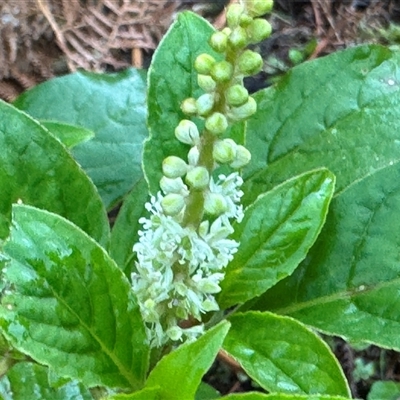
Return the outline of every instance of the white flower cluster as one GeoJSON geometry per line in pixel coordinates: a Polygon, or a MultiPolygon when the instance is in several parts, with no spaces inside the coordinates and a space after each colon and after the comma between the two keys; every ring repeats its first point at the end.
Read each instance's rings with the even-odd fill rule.
{"type": "MultiPolygon", "coordinates": [[[[211,178],[209,188],[206,192],[206,196],[220,195],[225,201],[225,211],[211,222],[204,220],[197,230],[191,226],[182,227],[181,223],[184,210],[173,216],[165,214],[162,204],[169,192],[165,191],[166,196],[160,193],[145,205],[151,214],[149,218],[143,218],[139,221],[144,229],[139,232],[140,238],[133,248],[137,255],[136,272],[132,274],[132,285],[139,302],[143,318],[147,325],[148,338],[153,347],[159,347],[169,340],[194,339],[203,331],[202,325],[195,325],[185,329],[179,326],[179,322],[193,318],[200,322],[202,313],[219,310],[214,295],[220,291],[219,284],[224,276],[223,270],[232,259],[239,243],[227,238],[233,231],[230,221],[230,217],[240,222],[243,217],[243,210],[239,202],[243,192],[239,189],[243,181],[237,173],[233,173],[227,177],[221,174],[217,183],[211,178]]],[[[167,188],[173,187],[183,195],[187,195],[188,189],[180,178],[171,179],[167,188]]]]}

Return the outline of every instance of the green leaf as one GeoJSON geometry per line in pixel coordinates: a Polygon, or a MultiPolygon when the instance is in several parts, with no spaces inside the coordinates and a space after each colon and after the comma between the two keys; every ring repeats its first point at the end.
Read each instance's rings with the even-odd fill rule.
{"type": "Polygon", "coordinates": [[[2,299],[3,306],[0,310],[0,325],[6,337],[16,349],[23,351],[37,361],[49,366],[59,375],[77,379],[87,386],[105,386],[129,388],[140,388],[144,381],[148,363],[148,349],[144,327],[138,307],[129,283],[121,271],[100,246],[73,224],[57,215],[27,206],[13,205],[13,223],[10,237],[4,246],[4,252],[11,258],[3,273],[9,289],[2,299]]]}
{"type": "Polygon", "coordinates": [[[398,400],[400,395],[400,383],[391,381],[378,381],[374,382],[368,395],[366,400],[398,400]]]}
{"type": "Polygon", "coordinates": [[[160,397],[164,400],[175,400],[178,392],[181,399],[193,399],[202,377],[207,370],[209,369],[215,358],[229,329],[230,324],[225,320],[219,324],[208,331],[194,342],[182,345],[172,352],[162,358],[151,372],[146,383],[147,387],[157,386],[161,386],[160,397]]]}
{"type": "Polygon", "coordinates": [[[374,172],[335,195],[331,204],[331,210],[318,240],[309,253],[306,259],[293,275],[272,288],[253,305],[253,309],[268,310],[294,317],[325,332],[345,337],[354,342],[364,341],[391,348],[400,349],[400,315],[398,311],[400,307],[400,268],[399,259],[400,237],[398,233],[398,215],[400,215],[400,163],[396,163],[374,172]]]}
{"type": "Polygon", "coordinates": [[[45,127],[65,145],[66,147],[71,148],[90,139],[94,137],[94,132],[90,130],[86,129],[82,127],[55,121],[43,120],[39,120],[40,124],[45,127]]]}
{"type": "Polygon", "coordinates": [[[88,389],[84,388],[83,385],[76,381],[68,381],[59,387],[55,387],[50,384],[48,377],[48,368],[31,362],[20,362],[13,366],[6,376],[3,376],[0,382],[0,395],[5,400],[92,400],[93,398],[88,389]]]}
{"type": "Polygon", "coordinates": [[[311,246],[315,241],[324,223],[330,200],[333,194],[335,177],[325,168],[309,172],[287,181],[261,196],[250,206],[245,211],[245,216],[243,221],[235,227],[235,231],[232,237],[241,243],[233,261],[228,265],[225,277],[221,285],[222,289],[218,301],[223,309],[238,303],[242,303],[263,293],[282,279],[290,275],[304,258],[311,246]]]}
{"type": "Polygon", "coordinates": [[[82,167],[89,175],[98,189],[106,207],[110,208],[114,203],[128,193],[136,182],[142,177],[141,164],[142,142],[147,135],[146,120],[146,73],[132,68],[116,74],[100,74],[85,72],[80,72],[53,79],[35,87],[20,96],[13,104],[17,107],[24,110],[36,118],[58,121],[84,127],[94,132],[96,137],[85,143],[81,143],[73,149],[72,153],[82,167]]]}
{"type": "Polygon", "coordinates": [[[336,190],[340,192],[353,183],[374,171],[387,166],[390,161],[394,162],[399,159],[400,149],[399,133],[397,128],[400,117],[400,53],[381,46],[368,45],[340,51],[314,61],[304,63],[292,69],[277,85],[257,93],[258,111],[248,122],[247,137],[247,146],[253,155],[249,167],[244,170],[244,203],[249,204],[260,194],[293,176],[315,168],[326,167],[334,173],[337,179],[336,190]]]}
{"type": "Polygon", "coordinates": [[[160,392],[160,388],[158,387],[146,387],[141,390],[130,394],[117,394],[110,397],[107,397],[107,400],[161,400],[161,398],[159,394],[160,392]]]}
{"type": "Polygon", "coordinates": [[[318,336],[299,322],[291,318],[279,316],[270,313],[249,312],[232,315],[229,319],[232,325],[223,345],[224,349],[238,361],[250,377],[256,381],[259,385],[270,392],[275,392],[309,394],[324,394],[344,396],[349,396],[350,392],[346,380],[337,360],[325,342],[318,336]]]}
{"type": "Polygon", "coordinates": [[[54,138],[48,131],[31,118],[7,103],[0,101],[0,163],[0,239],[4,239],[8,235],[11,212],[11,204],[20,200],[25,203],[57,213],[72,221],[100,243],[106,245],[109,239],[109,226],[106,213],[103,205],[95,187],[59,141],[54,138]]]}
{"type": "Polygon", "coordinates": [[[195,400],[211,400],[218,399],[221,397],[220,393],[211,386],[203,382],[201,382],[198,388],[195,396],[195,400]]]}
{"type": "Polygon", "coordinates": [[[349,398],[340,396],[318,395],[308,395],[286,394],[277,393],[269,394],[265,394],[253,392],[248,393],[238,394],[233,394],[223,397],[223,399],[227,399],[232,400],[236,399],[251,400],[349,400],[349,398]]]}
{"type": "Polygon", "coordinates": [[[129,276],[133,268],[134,254],[132,250],[133,245],[138,241],[139,237],[138,232],[143,227],[139,223],[140,217],[148,214],[144,207],[145,202],[148,201],[148,189],[147,184],[144,179],[140,179],[135,185],[131,192],[124,201],[122,206],[119,212],[111,233],[110,254],[122,270],[129,276]]]}
{"type": "MultiPolygon", "coordinates": [[[[146,178],[149,184],[150,192],[154,195],[159,189],[159,181],[162,176],[161,167],[163,158],[173,155],[186,159],[189,147],[181,143],[175,138],[174,131],[180,120],[189,118],[180,110],[180,105],[183,100],[190,97],[198,98],[203,92],[197,85],[197,73],[194,68],[194,61],[198,55],[205,52],[220,60],[221,56],[214,52],[207,43],[210,36],[215,30],[206,20],[191,12],[185,12],[180,14],[159,45],[153,56],[151,66],[149,70],[148,88],[148,123],[150,135],[144,146],[143,163],[146,178]]],[[[245,124],[241,123],[231,128],[227,134],[239,143],[243,143],[245,124]]],[[[196,119],[200,132],[204,124],[202,121],[196,119]]]]}

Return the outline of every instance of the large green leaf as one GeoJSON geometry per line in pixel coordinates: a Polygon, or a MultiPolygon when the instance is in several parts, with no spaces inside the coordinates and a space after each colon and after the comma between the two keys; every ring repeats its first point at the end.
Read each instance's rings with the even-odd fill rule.
{"type": "Polygon", "coordinates": [[[253,392],[248,393],[238,394],[233,394],[223,397],[223,399],[236,400],[242,400],[240,399],[247,400],[349,400],[349,398],[340,396],[320,395],[306,395],[288,394],[276,393],[270,394],[265,394],[253,392]]]}
{"type": "MultiPolygon", "coordinates": [[[[186,12],[180,14],[159,45],[153,57],[151,66],[149,70],[148,88],[148,121],[150,137],[144,144],[143,164],[145,173],[152,194],[156,193],[159,189],[159,181],[162,175],[161,169],[162,161],[167,156],[174,155],[186,159],[189,147],[181,143],[175,138],[174,131],[180,120],[189,118],[180,110],[180,104],[185,98],[192,97],[196,98],[203,93],[197,83],[197,73],[194,68],[194,61],[198,55],[205,52],[212,55],[218,60],[221,56],[214,52],[207,43],[214,29],[206,20],[191,12],[186,12]]],[[[244,124],[237,124],[229,130],[228,135],[240,143],[244,141],[244,124]]],[[[203,125],[201,121],[197,120],[199,128],[203,125]]]]}
{"type": "Polygon", "coordinates": [[[233,261],[228,265],[225,277],[221,285],[222,289],[218,301],[223,309],[238,303],[242,303],[263,293],[282,279],[290,275],[306,255],[309,249],[316,239],[323,225],[334,189],[334,177],[326,168],[309,172],[287,181],[261,196],[246,210],[244,220],[235,227],[235,231],[232,237],[241,243],[233,261]]]}
{"type": "Polygon", "coordinates": [[[11,204],[20,200],[25,203],[40,207],[61,215],[73,222],[102,244],[107,244],[109,237],[109,227],[106,213],[100,198],[93,184],[72,158],[61,143],[48,133],[48,131],[27,115],[8,104],[0,101],[0,221],[0,239],[4,239],[8,233],[11,210],[11,204]]]}
{"type": "Polygon", "coordinates": [[[178,394],[180,399],[193,399],[200,383],[202,377],[212,364],[218,352],[229,329],[230,324],[225,320],[208,331],[199,338],[195,342],[184,344],[179,347],[171,353],[163,357],[151,372],[146,383],[147,387],[157,386],[161,386],[160,397],[164,400],[175,400],[178,394]]]}
{"type": "Polygon", "coordinates": [[[358,341],[376,343],[384,347],[400,349],[400,317],[398,311],[400,304],[400,272],[399,253],[400,237],[397,224],[400,200],[400,133],[398,129],[400,117],[400,54],[378,46],[365,46],[347,50],[296,68],[273,89],[259,94],[259,111],[254,121],[249,123],[249,143],[255,156],[255,162],[247,172],[248,201],[258,193],[305,168],[328,166],[337,177],[337,187],[323,231],[306,259],[292,275],[267,292],[253,307],[292,316],[323,331],[358,341]],[[262,170],[261,164],[268,165],[262,170]]]}
{"type": "Polygon", "coordinates": [[[18,362],[0,381],[0,398],[7,400],[92,400],[93,398],[89,390],[77,381],[69,381],[59,387],[50,384],[48,374],[48,368],[31,362],[18,362]]]}
{"type": "Polygon", "coordinates": [[[250,377],[256,381],[259,385],[270,392],[275,392],[307,394],[323,394],[345,396],[349,396],[350,392],[346,380],[337,360],[325,342],[318,336],[299,322],[290,318],[279,316],[269,313],[248,312],[231,316],[229,320],[232,325],[223,345],[224,349],[238,361],[250,377]]]}
{"type": "Polygon", "coordinates": [[[125,199],[119,212],[111,233],[110,250],[110,255],[124,272],[129,276],[133,268],[134,254],[132,250],[133,245],[139,240],[139,230],[143,227],[139,223],[139,218],[147,214],[144,205],[148,198],[148,188],[144,178],[137,182],[129,195],[125,199]]]}
{"type": "Polygon", "coordinates": [[[258,111],[248,122],[247,137],[247,146],[253,155],[249,167],[245,169],[244,202],[248,205],[260,194],[289,178],[303,172],[320,167],[326,167],[336,175],[337,181],[336,190],[340,192],[349,185],[398,159],[400,152],[400,136],[398,128],[400,117],[400,53],[391,51],[384,47],[372,45],[349,49],[296,67],[275,86],[257,93],[258,111]]]}
{"type": "Polygon", "coordinates": [[[4,252],[10,259],[3,273],[9,289],[2,299],[3,306],[0,310],[0,322],[2,330],[13,346],[40,362],[49,366],[60,375],[78,379],[88,386],[103,385],[114,387],[139,388],[143,383],[148,363],[148,349],[145,332],[138,307],[129,283],[121,271],[100,246],[70,222],[57,215],[27,206],[14,205],[10,238],[4,243],[4,252]]]}
{"type": "Polygon", "coordinates": [[[368,395],[366,400],[398,400],[400,396],[400,383],[392,381],[378,381],[374,382],[368,395]]]}
{"type": "Polygon", "coordinates": [[[106,400],[161,400],[161,398],[159,394],[160,392],[160,388],[158,387],[146,387],[139,391],[138,391],[128,394],[117,394],[110,397],[107,397],[106,400]]]}
{"type": "Polygon", "coordinates": [[[147,136],[145,99],[146,93],[146,72],[131,69],[115,74],[98,74],[86,72],[80,72],[48,81],[22,94],[13,104],[17,107],[24,110],[36,118],[64,122],[87,128],[95,132],[95,137],[88,142],[80,144],[73,149],[72,153],[96,185],[107,208],[130,191],[136,181],[141,178],[141,156],[143,139],[147,136]]]}

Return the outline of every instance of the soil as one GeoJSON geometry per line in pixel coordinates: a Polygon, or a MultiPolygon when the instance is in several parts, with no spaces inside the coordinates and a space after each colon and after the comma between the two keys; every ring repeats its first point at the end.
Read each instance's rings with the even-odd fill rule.
{"type": "MultiPolygon", "coordinates": [[[[203,1],[199,0],[155,0],[151,1],[93,0],[2,0],[0,6],[0,98],[10,102],[21,92],[39,83],[81,68],[94,71],[117,71],[132,65],[139,68],[148,66],[155,48],[178,11],[191,9],[207,18],[218,28],[224,24],[224,7],[230,0],[203,1]]],[[[375,1],[371,0],[275,0],[274,12],[269,19],[274,27],[271,38],[262,43],[259,48],[265,60],[264,70],[256,77],[246,81],[246,85],[253,92],[274,82],[275,78],[302,61],[319,57],[340,49],[366,42],[393,45],[400,44],[400,4],[400,0],[375,1]]],[[[342,366],[351,388],[353,397],[366,399],[372,383],[378,380],[392,380],[400,382],[400,353],[371,346],[363,348],[352,346],[338,338],[326,338],[342,366]]],[[[223,394],[261,389],[241,371],[220,357],[204,379],[223,394]]]]}

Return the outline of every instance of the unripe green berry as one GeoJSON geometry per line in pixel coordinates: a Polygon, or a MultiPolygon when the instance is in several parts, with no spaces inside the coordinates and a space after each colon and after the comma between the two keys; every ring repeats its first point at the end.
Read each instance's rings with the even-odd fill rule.
{"type": "Polygon", "coordinates": [[[186,98],[181,104],[181,109],[185,114],[190,115],[196,115],[197,113],[196,99],[192,98],[186,98]]]}
{"type": "Polygon", "coordinates": [[[227,24],[229,28],[234,28],[239,25],[241,15],[243,14],[245,10],[243,5],[239,4],[230,4],[227,9],[226,16],[227,24]]]}
{"type": "Polygon", "coordinates": [[[236,150],[236,154],[235,159],[230,165],[230,167],[235,168],[241,168],[248,164],[250,162],[251,158],[251,154],[248,149],[247,150],[244,146],[238,145],[236,150]]]}
{"type": "Polygon", "coordinates": [[[247,0],[246,3],[246,9],[250,16],[255,17],[261,16],[271,11],[273,7],[273,0],[247,0]]]}
{"type": "Polygon", "coordinates": [[[246,15],[245,13],[241,15],[240,20],[239,22],[240,26],[245,28],[252,22],[253,18],[247,14],[246,15]]]}
{"type": "Polygon", "coordinates": [[[226,212],[227,208],[227,203],[225,198],[222,194],[218,193],[208,193],[205,197],[204,208],[207,213],[213,215],[218,216],[226,212]]]}
{"type": "Polygon", "coordinates": [[[185,161],[178,157],[174,156],[169,156],[163,160],[162,167],[163,174],[167,177],[172,179],[180,177],[184,175],[187,171],[187,165],[185,161]]]}
{"type": "Polygon", "coordinates": [[[185,206],[185,201],[183,196],[179,194],[174,193],[170,193],[165,196],[161,201],[161,206],[165,214],[168,215],[173,216],[178,214],[182,211],[185,206]]]}
{"type": "Polygon", "coordinates": [[[263,62],[262,57],[257,53],[253,51],[249,50],[245,50],[239,57],[237,63],[239,70],[243,75],[248,76],[254,75],[262,70],[263,62]]]}
{"type": "Polygon", "coordinates": [[[247,90],[244,86],[240,84],[236,84],[228,88],[225,95],[227,103],[231,106],[233,106],[237,107],[242,105],[248,101],[249,95],[247,90]]]}
{"type": "Polygon", "coordinates": [[[258,43],[267,38],[271,35],[272,29],[271,25],[267,20],[259,18],[255,19],[254,19],[246,29],[246,31],[250,43],[258,43]]]}
{"type": "Polygon", "coordinates": [[[230,163],[234,161],[236,155],[236,151],[237,145],[232,139],[225,139],[223,140],[219,140],[214,143],[213,150],[213,158],[216,162],[221,164],[230,163]]]}
{"type": "Polygon", "coordinates": [[[183,143],[191,145],[196,145],[199,141],[199,132],[197,127],[195,123],[189,120],[183,119],[185,120],[181,120],[177,127],[175,129],[175,135],[178,140],[183,143]]]}
{"type": "Polygon", "coordinates": [[[221,32],[224,33],[227,37],[231,34],[232,30],[228,27],[224,27],[226,28],[223,28],[221,32]]]}
{"type": "Polygon", "coordinates": [[[212,92],[214,91],[216,87],[216,83],[211,76],[199,74],[197,77],[197,81],[200,88],[204,90],[206,92],[212,92]]]}
{"type": "Polygon", "coordinates": [[[209,181],[210,179],[209,174],[206,168],[201,166],[199,166],[190,170],[186,175],[185,182],[191,187],[195,189],[204,189],[209,186],[209,181]]]}
{"type": "Polygon", "coordinates": [[[206,119],[205,124],[206,129],[213,134],[218,136],[222,134],[228,127],[228,122],[226,117],[222,113],[216,112],[215,112],[206,119]]]}
{"type": "Polygon", "coordinates": [[[195,68],[198,73],[208,75],[212,67],[215,63],[216,61],[211,55],[204,53],[198,56],[195,61],[194,66],[195,68]]]}
{"type": "Polygon", "coordinates": [[[210,74],[214,80],[218,83],[222,83],[227,82],[232,78],[233,72],[233,68],[232,64],[224,60],[214,64],[210,71],[210,74]]]}
{"type": "Polygon", "coordinates": [[[235,28],[234,28],[229,36],[228,40],[230,45],[233,49],[239,49],[243,48],[248,44],[247,41],[247,35],[245,29],[239,26],[235,28]]]}
{"type": "Polygon", "coordinates": [[[235,122],[244,120],[248,118],[252,115],[257,111],[257,104],[255,100],[250,96],[249,95],[248,101],[244,104],[242,106],[236,107],[232,107],[229,111],[228,116],[230,120],[235,121],[235,122]]]}
{"type": "Polygon", "coordinates": [[[225,52],[227,47],[228,39],[227,35],[222,32],[218,31],[214,33],[213,33],[209,40],[209,45],[217,52],[221,53],[225,52]]]}
{"type": "Polygon", "coordinates": [[[201,116],[205,116],[209,114],[213,108],[214,104],[214,95],[212,94],[207,93],[202,95],[197,99],[196,104],[197,110],[199,115],[201,116]]]}

